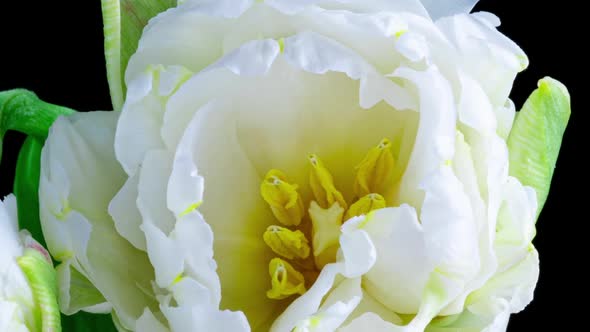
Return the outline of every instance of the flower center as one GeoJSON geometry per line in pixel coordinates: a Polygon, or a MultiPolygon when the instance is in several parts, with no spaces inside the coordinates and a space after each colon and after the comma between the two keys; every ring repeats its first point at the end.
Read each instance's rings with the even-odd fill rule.
{"type": "Polygon", "coordinates": [[[267,297],[278,300],[305,293],[307,288],[314,282],[323,266],[336,260],[336,255],[339,248],[340,228],[343,222],[355,216],[363,215],[373,210],[386,207],[386,202],[383,196],[383,186],[391,176],[395,162],[391,150],[391,143],[386,137],[376,146],[370,149],[356,168],[353,199],[350,206],[336,187],[331,172],[317,155],[311,154],[307,157],[310,165],[309,184],[313,197],[309,202],[304,202],[298,190],[300,186],[291,182],[284,172],[272,168],[266,175],[260,186],[261,196],[270,207],[273,214],[281,225],[270,225],[263,234],[264,243],[278,256],[269,261],[269,272],[271,279],[271,287],[267,292],[267,297]]]}

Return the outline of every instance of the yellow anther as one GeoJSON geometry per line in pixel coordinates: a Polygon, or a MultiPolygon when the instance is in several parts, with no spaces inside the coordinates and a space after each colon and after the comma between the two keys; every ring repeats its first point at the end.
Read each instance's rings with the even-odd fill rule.
{"type": "Polygon", "coordinates": [[[365,215],[371,211],[378,209],[384,208],[386,206],[386,202],[384,198],[380,195],[375,193],[371,193],[362,197],[358,201],[351,205],[346,214],[344,220],[347,220],[353,217],[358,216],[365,215]]]}
{"type": "Polygon", "coordinates": [[[277,254],[289,259],[299,258],[304,259],[308,257],[310,253],[310,249],[307,238],[305,237],[304,233],[298,230],[294,231],[278,226],[273,225],[268,227],[263,236],[264,242],[277,254]]]}
{"type": "Polygon", "coordinates": [[[304,214],[304,206],[301,197],[297,191],[298,185],[290,183],[284,173],[275,169],[273,169],[268,172],[260,187],[262,198],[269,204],[274,215],[282,224],[289,226],[295,226],[299,225],[304,214]]]}
{"type": "Polygon", "coordinates": [[[370,149],[366,156],[356,168],[357,170],[357,174],[354,185],[355,193],[359,198],[371,193],[378,192],[381,186],[387,181],[391,174],[394,166],[394,159],[391,150],[391,143],[386,137],[376,146],[370,149]]]}
{"type": "Polygon", "coordinates": [[[344,210],[336,201],[328,210],[321,207],[313,200],[310,205],[309,212],[312,223],[313,248],[313,252],[316,264],[320,268],[329,263],[335,260],[339,242],[339,238],[341,233],[342,218],[344,214],[344,210]]]}
{"type": "Polygon", "coordinates": [[[269,272],[271,279],[271,289],[267,291],[267,297],[271,299],[283,299],[295,294],[304,294],[306,290],[304,276],[293,268],[289,263],[279,258],[273,258],[269,264],[269,272]]]}
{"type": "Polygon", "coordinates": [[[330,207],[337,201],[342,209],[346,209],[347,205],[342,195],[335,187],[332,176],[321,160],[314,154],[309,154],[308,159],[312,167],[310,174],[310,185],[316,201],[322,207],[326,209],[330,207]]]}

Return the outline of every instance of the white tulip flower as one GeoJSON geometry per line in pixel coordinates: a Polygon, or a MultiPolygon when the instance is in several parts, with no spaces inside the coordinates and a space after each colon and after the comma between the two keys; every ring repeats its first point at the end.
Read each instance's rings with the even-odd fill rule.
{"type": "MultiPolygon", "coordinates": [[[[57,119],[43,150],[40,188],[41,220],[51,254],[58,260],[61,311],[111,312],[120,331],[408,331],[505,331],[510,314],[520,311],[531,301],[539,273],[537,252],[532,244],[538,208],[537,192],[508,173],[516,165],[507,143],[515,117],[515,106],[508,97],[516,74],[528,66],[528,59],[519,47],[496,30],[500,20],[490,13],[469,13],[476,1],[391,1],[185,0],[150,21],[126,70],[127,93],[122,112],[96,112],[57,119]]],[[[540,83],[540,90],[554,89],[567,96],[564,87],[547,78],[540,83]]]]}
{"type": "Polygon", "coordinates": [[[16,200],[14,195],[9,195],[2,202],[0,199],[0,331],[23,332],[51,332],[60,331],[60,319],[56,299],[56,279],[48,252],[24,230],[19,232],[17,220],[16,200]]]}

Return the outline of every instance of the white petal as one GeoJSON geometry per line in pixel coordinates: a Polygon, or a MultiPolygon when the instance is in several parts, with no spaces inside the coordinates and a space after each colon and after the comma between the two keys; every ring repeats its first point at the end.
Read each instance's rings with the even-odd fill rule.
{"type": "Polygon", "coordinates": [[[275,60],[280,51],[280,47],[277,41],[268,39],[248,42],[243,45],[239,48],[223,57],[217,62],[213,64],[211,68],[205,68],[204,71],[210,70],[221,67],[222,68],[226,68],[237,75],[244,76],[258,76],[265,75],[275,60]]]}
{"type": "Polygon", "coordinates": [[[336,287],[331,292],[320,308],[319,311],[312,316],[298,323],[294,330],[296,332],[333,332],[341,325],[360,302],[362,295],[360,284],[362,279],[357,277],[352,279],[345,279],[336,287]]]}
{"type": "Polygon", "coordinates": [[[460,121],[465,124],[478,131],[481,135],[488,136],[496,133],[497,121],[492,106],[486,94],[477,81],[465,74],[460,72],[459,74],[459,78],[461,86],[461,96],[459,100],[458,113],[460,121]]]}
{"type": "Polygon", "coordinates": [[[135,331],[150,332],[169,332],[170,330],[161,323],[153,314],[149,308],[145,308],[143,313],[141,317],[137,321],[135,327],[135,331]]]}
{"type": "Polygon", "coordinates": [[[407,68],[399,68],[392,76],[403,78],[415,85],[420,99],[420,121],[415,143],[408,165],[401,181],[399,199],[403,203],[407,203],[417,208],[421,206],[423,194],[418,188],[419,183],[428,175],[452,158],[454,147],[456,115],[452,93],[448,82],[436,67],[431,66],[425,71],[420,72],[407,68]]]}
{"type": "Polygon", "coordinates": [[[2,251],[2,255],[0,255],[0,271],[5,271],[11,265],[15,263],[15,259],[23,254],[24,249],[22,243],[20,243],[18,233],[18,220],[16,214],[16,201],[15,196],[11,194],[11,195],[5,197],[4,200],[0,200],[0,240],[2,251]]]}
{"type": "MultiPolygon", "coordinates": [[[[382,319],[376,314],[371,312],[367,312],[362,315],[343,328],[339,329],[339,332],[351,332],[366,331],[383,332],[387,332],[402,331],[402,329],[398,327],[391,323],[387,322],[382,319]]],[[[409,330],[406,332],[415,332],[410,330],[409,330]]]]}
{"type": "Polygon", "coordinates": [[[436,0],[420,0],[430,15],[433,20],[437,20],[437,19],[445,16],[449,16],[461,13],[469,13],[473,8],[479,0],[448,0],[444,1],[436,0]]]}
{"type": "MultiPolygon", "coordinates": [[[[228,310],[222,311],[218,310],[208,299],[208,289],[202,287],[183,287],[183,296],[187,299],[180,302],[179,307],[173,307],[166,303],[160,305],[161,311],[168,320],[171,330],[176,331],[211,331],[215,332],[234,331],[251,331],[244,314],[240,312],[232,312],[228,310]]],[[[198,286],[198,284],[192,283],[192,286],[198,286]]]]}
{"type": "Polygon", "coordinates": [[[23,320],[18,304],[0,299],[0,330],[5,331],[26,332],[30,332],[23,320]]]}
{"type": "Polygon", "coordinates": [[[338,273],[343,270],[342,263],[334,263],[325,265],[314,284],[310,287],[306,293],[295,300],[289,306],[273,323],[270,331],[277,332],[289,332],[295,327],[297,323],[312,316],[317,312],[324,297],[331,289],[338,273]]]}
{"type": "Polygon", "coordinates": [[[170,9],[153,18],[146,27],[138,44],[138,49],[130,58],[125,75],[125,81],[128,87],[138,75],[142,75],[149,66],[158,64],[165,66],[177,65],[182,66],[194,72],[198,72],[221,56],[223,51],[220,46],[222,36],[228,25],[228,20],[208,15],[196,9],[186,10],[182,7],[170,9]]]}
{"type": "Polygon", "coordinates": [[[219,279],[216,272],[216,263],[213,258],[213,234],[210,227],[199,213],[194,212],[187,215],[178,221],[175,229],[171,235],[179,244],[181,251],[184,255],[187,271],[184,272],[188,275],[192,277],[204,286],[210,291],[210,296],[213,302],[218,305],[221,298],[221,289],[219,279]]]}
{"type": "Polygon", "coordinates": [[[149,289],[152,277],[151,267],[145,255],[138,251],[117,232],[107,210],[109,202],[124,182],[124,173],[115,159],[113,147],[114,131],[118,113],[110,112],[93,112],[76,114],[66,118],[59,118],[54,125],[43,149],[40,188],[41,221],[50,251],[60,259],[71,259],[75,268],[92,282],[95,286],[112,305],[126,328],[133,326],[135,321],[141,314],[146,303],[152,302],[141,289],[149,289]]]}
{"type": "MultiPolygon", "coordinates": [[[[214,251],[217,258],[219,277],[223,285],[222,306],[234,310],[243,310],[251,321],[268,324],[280,309],[265,295],[269,285],[268,272],[268,263],[273,256],[272,252],[264,243],[261,238],[265,230],[274,220],[271,211],[259,197],[259,187],[261,179],[242,150],[236,134],[236,119],[233,114],[236,110],[229,104],[220,102],[206,105],[196,113],[187,130],[186,141],[191,143],[190,152],[201,177],[206,179],[203,203],[199,209],[215,234],[214,251]],[[221,150],[217,142],[224,142],[221,150]]],[[[171,199],[181,194],[170,187],[168,193],[171,199]]],[[[191,174],[178,174],[188,179],[185,185],[190,183],[191,174]]]]}
{"type": "Polygon", "coordinates": [[[166,203],[165,196],[167,191],[168,179],[171,173],[173,154],[166,150],[150,150],[145,156],[139,176],[137,206],[143,219],[144,223],[152,223],[158,227],[164,234],[168,234],[173,228],[176,220],[174,214],[168,208],[166,203]]]}
{"type": "Polygon", "coordinates": [[[108,208],[109,213],[112,217],[116,228],[119,234],[130,242],[134,246],[138,249],[146,251],[146,242],[144,233],[139,229],[142,222],[142,218],[139,210],[137,206],[138,188],[139,176],[135,174],[128,178],[124,185],[111,201],[108,208]]]}
{"type": "Polygon", "coordinates": [[[180,276],[184,269],[184,262],[182,252],[177,243],[169,239],[160,229],[150,222],[146,222],[140,227],[144,232],[146,237],[147,249],[148,254],[155,271],[156,282],[160,288],[168,288],[178,276],[180,276]]]}
{"type": "Polygon", "coordinates": [[[397,51],[398,51],[409,60],[413,62],[417,62],[423,59],[428,57],[430,52],[426,38],[422,35],[414,32],[409,31],[402,34],[396,41],[395,46],[397,51]]]}
{"type": "Polygon", "coordinates": [[[509,176],[504,188],[504,196],[502,204],[499,210],[496,228],[496,237],[494,245],[501,266],[509,266],[515,262],[522,258],[523,252],[527,250],[536,232],[535,227],[537,204],[536,194],[532,188],[524,186],[515,178],[509,176]]]}
{"type": "Polygon", "coordinates": [[[421,299],[422,291],[430,272],[434,267],[433,262],[426,259],[423,229],[418,222],[414,209],[406,205],[396,208],[378,209],[363,228],[370,235],[377,252],[377,260],[374,266],[364,277],[364,288],[369,294],[377,299],[391,310],[402,313],[410,312],[415,313],[418,309],[421,299]]]}
{"type": "Polygon", "coordinates": [[[494,107],[503,106],[508,98],[516,74],[528,66],[528,59],[522,50],[512,41],[500,33],[482,17],[477,15],[458,15],[451,17],[444,18],[436,22],[437,25],[455,45],[458,51],[456,62],[461,63],[461,68],[480,83],[494,107]]]}
{"type": "Polygon", "coordinates": [[[360,105],[364,108],[371,108],[379,101],[384,100],[398,110],[415,109],[415,102],[409,94],[403,92],[403,88],[381,75],[369,64],[358,55],[335,41],[312,32],[305,32],[285,39],[285,56],[288,62],[297,67],[309,72],[317,74],[324,74],[329,71],[340,72],[344,73],[352,79],[361,80],[360,97],[360,105]]]}
{"type": "Polygon", "coordinates": [[[205,15],[216,17],[230,18],[234,18],[238,17],[251,6],[254,1],[252,0],[183,0],[182,5],[186,6],[185,10],[194,10],[205,15]]]}
{"type": "Polygon", "coordinates": [[[516,313],[521,311],[532,301],[539,274],[539,262],[538,253],[535,248],[531,246],[521,260],[507,269],[496,274],[487,282],[485,286],[472,294],[469,299],[470,304],[476,304],[479,302],[484,302],[492,298],[501,298],[506,300],[509,305],[510,313],[516,313]]]}
{"type": "Polygon", "coordinates": [[[497,133],[502,139],[507,140],[513,125],[514,120],[516,115],[516,108],[514,102],[508,98],[505,105],[497,107],[494,109],[498,124],[498,129],[497,133]]]}
{"type": "Polygon", "coordinates": [[[345,233],[340,237],[340,245],[342,250],[342,254],[344,258],[344,268],[343,275],[349,278],[359,277],[369,271],[376,261],[376,250],[368,234],[363,230],[354,231],[345,233]]]}
{"type": "Polygon", "coordinates": [[[146,154],[149,150],[160,149],[164,146],[160,133],[160,129],[162,125],[166,102],[170,94],[174,92],[179,85],[190,77],[190,71],[180,66],[165,67],[161,66],[150,66],[137,78],[128,82],[128,90],[126,100],[117,125],[115,140],[115,149],[118,160],[129,176],[136,173],[146,154]]]}

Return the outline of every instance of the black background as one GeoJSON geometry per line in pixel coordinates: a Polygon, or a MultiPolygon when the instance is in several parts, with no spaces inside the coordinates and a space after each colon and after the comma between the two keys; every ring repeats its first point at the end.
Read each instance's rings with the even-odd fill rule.
{"type": "MultiPolygon", "coordinates": [[[[587,135],[582,138],[582,126],[588,106],[581,103],[589,97],[582,95],[583,79],[587,80],[587,52],[583,51],[588,42],[588,22],[581,19],[582,7],[579,1],[546,1],[482,0],[475,9],[490,11],[499,16],[502,21],[501,30],[521,46],[528,55],[531,63],[529,68],[518,77],[511,97],[519,109],[540,78],[549,75],[566,84],[572,96],[572,114],[555,173],[549,198],[537,224],[537,236],[534,242],[540,253],[541,273],[534,300],[525,311],[512,317],[509,328],[510,332],[527,331],[538,328],[551,331],[567,331],[573,329],[586,320],[580,309],[587,311],[587,275],[584,271],[588,265],[587,248],[584,242],[586,225],[589,221],[584,203],[588,202],[587,170],[588,142],[587,135]]],[[[0,91],[17,87],[30,89],[46,101],[84,111],[111,109],[103,55],[102,27],[100,0],[66,1],[4,1],[0,7],[0,91]]],[[[23,138],[19,133],[9,132],[5,137],[3,158],[0,170],[0,196],[11,193],[16,154],[23,138]]]]}

